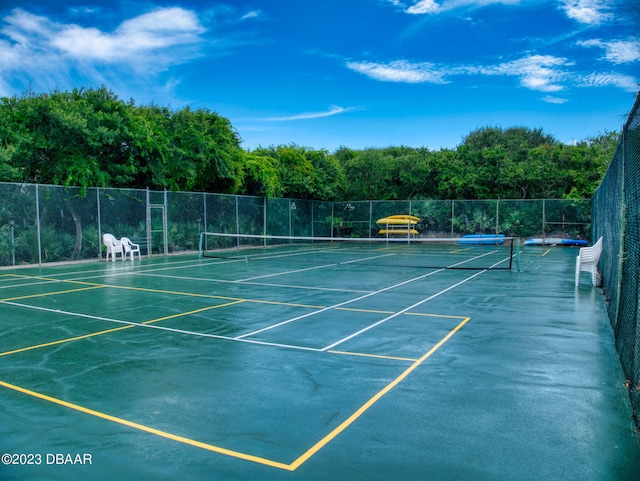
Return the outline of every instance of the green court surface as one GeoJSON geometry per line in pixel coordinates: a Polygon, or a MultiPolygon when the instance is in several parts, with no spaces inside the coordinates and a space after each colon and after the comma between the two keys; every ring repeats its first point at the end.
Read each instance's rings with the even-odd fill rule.
{"type": "Polygon", "coordinates": [[[575,248],[539,248],[523,251],[519,270],[457,270],[329,262],[325,256],[308,253],[303,263],[175,256],[111,263],[99,262],[0,270],[0,443],[2,480],[343,480],[347,481],[400,480],[638,480],[640,450],[601,292],[584,275],[578,288],[573,285],[575,248]]]}

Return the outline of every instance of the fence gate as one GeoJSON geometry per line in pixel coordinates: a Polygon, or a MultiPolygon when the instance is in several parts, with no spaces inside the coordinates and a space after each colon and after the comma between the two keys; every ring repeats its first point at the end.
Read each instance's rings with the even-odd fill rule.
{"type": "Polygon", "coordinates": [[[151,192],[147,189],[147,255],[160,254],[167,255],[168,251],[167,209],[167,195],[166,191],[162,192],[151,192]]]}

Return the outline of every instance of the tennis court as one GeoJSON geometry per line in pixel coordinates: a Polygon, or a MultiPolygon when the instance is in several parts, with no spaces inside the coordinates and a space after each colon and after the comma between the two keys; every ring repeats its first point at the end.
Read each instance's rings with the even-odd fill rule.
{"type": "Polygon", "coordinates": [[[8,480],[176,480],[539,480],[636,480],[640,467],[640,449],[602,295],[585,278],[577,289],[572,281],[576,249],[533,247],[522,252],[511,268],[499,268],[515,254],[469,254],[467,245],[411,254],[407,263],[381,245],[337,251],[331,246],[283,246],[210,258],[188,255],[145,258],[140,261],[94,262],[0,270],[0,421],[2,425],[0,478],[8,480]]]}

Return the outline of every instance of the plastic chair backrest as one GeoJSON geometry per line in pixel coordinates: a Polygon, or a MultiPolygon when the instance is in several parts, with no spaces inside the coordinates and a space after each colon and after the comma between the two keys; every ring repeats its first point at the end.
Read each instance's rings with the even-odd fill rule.
{"type": "Polygon", "coordinates": [[[602,247],[603,239],[601,236],[598,241],[593,246],[589,247],[585,247],[580,249],[579,255],[581,262],[597,262],[602,252],[602,247]]]}

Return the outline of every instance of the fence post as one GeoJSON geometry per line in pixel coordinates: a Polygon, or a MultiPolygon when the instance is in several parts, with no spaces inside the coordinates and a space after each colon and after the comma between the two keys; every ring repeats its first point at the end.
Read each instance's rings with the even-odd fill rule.
{"type": "Polygon", "coordinates": [[[454,228],[455,208],[455,201],[451,199],[451,236],[449,237],[453,238],[454,234],[454,228]]]}
{"type": "Polygon", "coordinates": [[[546,201],[544,198],[542,201],[542,239],[544,245],[546,238],[546,201]]]}
{"type": "MultiPolygon", "coordinates": [[[[207,195],[204,191],[203,194],[203,228],[202,228],[204,232],[208,232],[207,225],[207,208],[206,197],[207,195]]],[[[199,229],[200,231],[200,227],[199,225],[199,229]]]]}
{"type": "Polygon", "coordinates": [[[11,246],[12,256],[12,266],[15,266],[15,220],[12,216],[9,221],[10,225],[11,246]]]}
{"type": "Polygon", "coordinates": [[[163,226],[164,234],[163,232],[164,254],[166,256],[169,254],[168,249],[168,232],[169,228],[168,223],[168,197],[167,190],[165,187],[164,192],[164,197],[163,222],[163,226]]]}
{"type": "Polygon", "coordinates": [[[38,256],[38,261],[39,265],[42,265],[42,257],[41,234],[40,217],[39,194],[39,186],[40,185],[36,184],[36,226],[37,234],[38,256]]]}
{"type": "Polygon", "coordinates": [[[146,226],[147,248],[147,256],[151,258],[151,250],[152,246],[151,239],[151,224],[150,201],[150,194],[149,189],[150,188],[146,187],[146,209],[145,207],[146,213],[146,226]]]}
{"type": "MultiPolygon", "coordinates": [[[[235,195],[235,210],[236,230],[236,234],[240,234],[239,225],[239,206],[238,195],[235,195]]],[[[239,248],[240,246],[240,240],[239,235],[236,240],[237,247],[239,248]]]]}
{"type": "Polygon", "coordinates": [[[101,227],[101,216],[100,193],[100,187],[96,188],[97,206],[97,213],[98,233],[98,237],[97,241],[98,249],[98,258],[102,260],[102,251],[101,244],[102,246],[101,240],[102,236],[101,227]]]}

